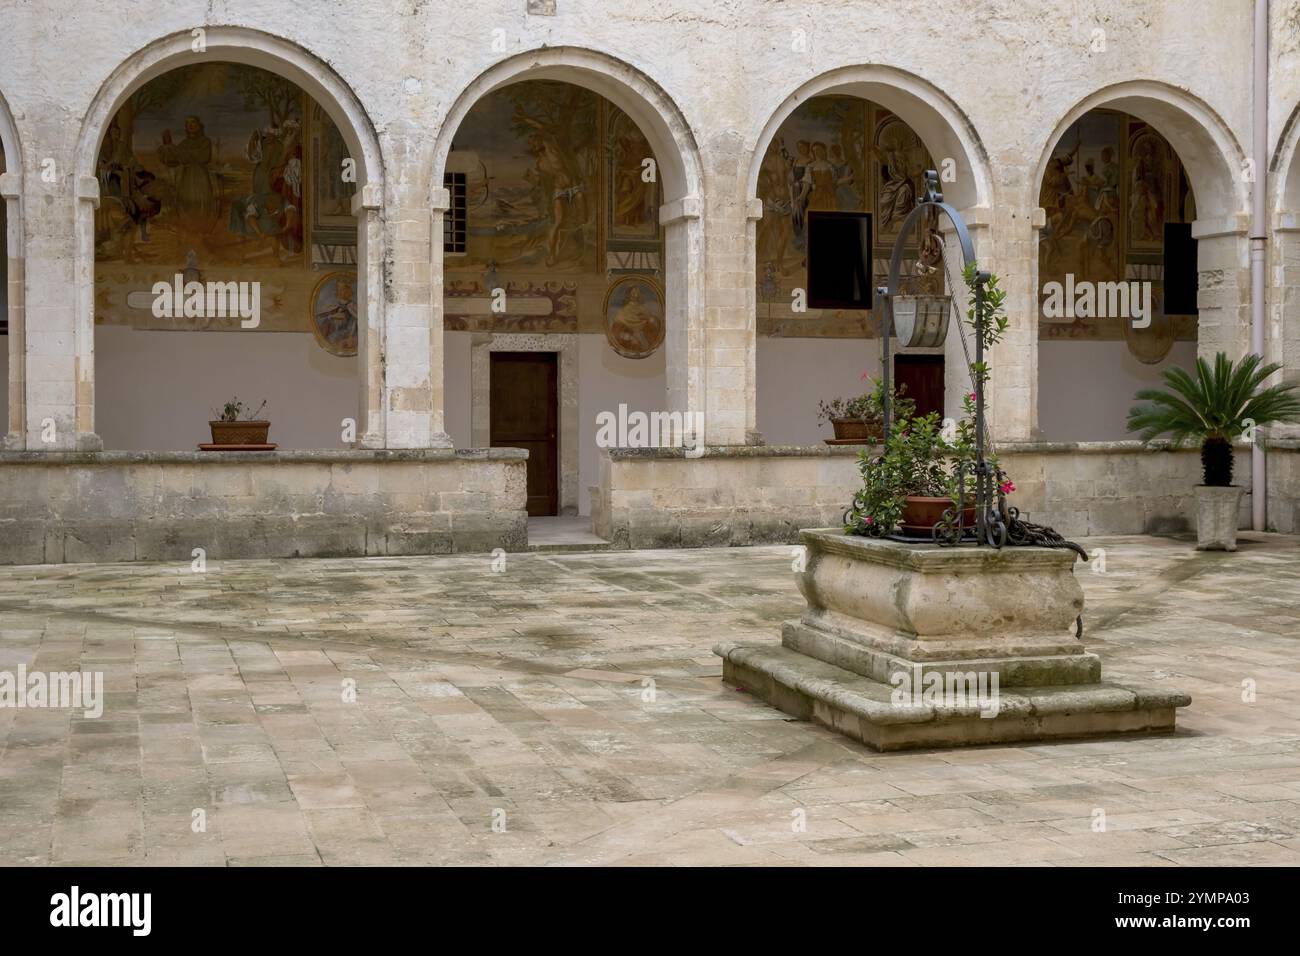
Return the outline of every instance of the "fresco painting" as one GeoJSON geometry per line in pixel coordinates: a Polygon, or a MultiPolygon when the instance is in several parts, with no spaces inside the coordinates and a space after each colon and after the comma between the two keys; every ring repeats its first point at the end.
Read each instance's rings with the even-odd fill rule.
{"type": "Polygon", "coordinates": [[[1039,337],[1045,339],[1124,340],[1133,356],[1146,363],[1160,362],[1175,342],[1196,340],[1196,317],[1163,314],[1163,260],[1165,223],[1193,221],[1196,205],[1185,172],[1175,152],[1154,127],[1121,112],[1098,109],[1085,114],[1067,130],[1051,154],[1041,185],[1040,200],[1047,221],[1039,236],[1040,289],[1050,282],[1064,283],[1067,275],[1092,282],[1145,281],[1152,282],[1152,321],[1148,328],[1134,329],[1126,319],[1049,317],[1039,313],[1039,337]]]}
{"type": "Polygon", "coordinates": [[[258,282],[262,284],[262,315],[258,330],[307,332],[313,325],[310,301],[321,274],[312,268],[312,228],[331,228],[330,245],[354,250],[339,257],[347,263],[355,262],[355,221],[350,214],[350,184],[342,182],[342,139],[325,113],[296,85],[273,73],[243,64],[214,62],[176,68],[148,82],[126,99],[107,128],[97,162],[101,201],[95,216],[96,322],[148,329],[238,329],[237,319],[157,319],[151,314],[147,292],[155,282],[182,273],[187,281],[258,282]],[[313,219],[317,199],[333,201],[313,219]]]}
{"type": "MultiPolygon", "coordinates": [[[[916,134],[898,117],[878,105],[854,96],[818,96],[799,106],[782,124],[765,155],[758,174],[758,197],[763,201],[763,217],[757,221],[757,321],[760,336],[865,338],[877,334],[871,312],[816,310],[795,314],[790,307],[792,290],[807,285],[806,228],[808,213],[816,211],[871,212],[873,220],[873,269],[882,277],[900,226],[923,192],[923,171],[931,166],[930,156],[916,134]]],[[[928,223],[921,223],[917,232],[928,244],[909,239],[903,264],[906,273],[921,273],[924,292],[942,284],[942,272],[937,268],[940,243],[929,242],[928,223]],[[916,265],[918,247],[929,256],[921,268],[916,265]]]]}

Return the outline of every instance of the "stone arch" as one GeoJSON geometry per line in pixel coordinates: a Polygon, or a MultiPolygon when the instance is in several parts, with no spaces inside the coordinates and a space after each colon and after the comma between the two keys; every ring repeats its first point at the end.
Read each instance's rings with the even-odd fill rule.
{"type": "Polygon", "coordinates": [[[193,50],[194,36],[188,31],[164,36],[128,57],[102,83],[84,116],[74,155],[74,171],[77,194],[75,274],[76,294],[75,346],[78,365],[76,427],[82,445],[98,445],[94,432],[93,308],[94,252],[93,210],[100,200],[95,165],[107,128],[126,98],[150,80],[200,57],[208,61],[233,62],[269,70],[295,83],[328,113],[356,162],[358,186],[352,209],[358,218],[358,301],[364,303],[364,316],[359,318],[358,353],[362,394],[358,442],[367,446],[384,444],[382,344],[385,333],[382,282],[384,239],[380,216],[383,193],[383,164],[379,141],[368,115],[350,86],[325,62],[292,41],[250,28],[214,26],[205,28],[203,53],[193,50]]]}
{"type": "Polygon", "coordinates": [[[864,64],[840,67],[809,79],[787,96],[770,116],[759,134],[750,157],[746,182],[746,198],[756,199],[760,168],[768,148],[780,127],[800,105],[813,97],[827,95],[851,95],[878,103],[902,118],[916,133],[936,162],[949,157],[955,161],[956,180],[943,184],[946,200],[961,210],[990,204],[992,191],[992,175],[989,155],[973,125],[962,109],[943,91],[915,74],[894,67],[876,64],[864,64]]]}
{"type": "Polygon", "coordinates": [[[1067,130],[1082,116],[1093,109],[1108,108],[1126,112],[1150,124],[1170,143],[1183,163],[1196,196],[1197,212],[1200,219],[1213,219],[1221,227],[1226,220],[1248,212],[1250,199],[1249,185],[1241,174],[1247,156],[1227,125],[1217,113],[1194,95],[1165,84],[1153,81],[1128,81],[1097,90],[1076,104],[1057,124],[1041,148],[1032,185],[1036,191],[1041,183],[1054,149],[1067,130]]]}
{"type": "MultiPolygon", "coordinates": [[[[993,190],[993,176],[989,152],[965,111],[946,93],[923,77],[893,66],[871,63],[841,66],[808,79],[781,100],[759,132],[750,153],[745,182],[745,196],[748,203],[746,238],[747,312],[751,326],[747,376],[749,427],[757,433],[758,383],[756,318],[757,314],[757,223],[764,213],[757,191],[761,168],[769,148],[781,127],[801,105],[818,96],[845,95],[871,101],[891,111],[913,130],[943,174],[946,160],[950,159],[952,175],[941,186],[946,201],[964,213],[981,256],[988,254],[987,229],[993,190]]],[[[945,348],[945,404],[959,408],[959,397],[968,387],[962,377],[965,368],[956,336],[950,336],[945,348]]],[[[884,285],[884,275],[877,275],[876,285],[884,285]]],[[[948,233],[950,252],[956,253],[948,233]]],[[[945,219],[940,229],[949,228],[945,219]]]]}
{"type": "Polygon", "coordinates": [[[5,172],[0,175],[0,198],[4,203],[6,228],[5,232],[8,375],[8,411],[5,435],[0,436],[0,447],[23,448],[26,444],[25,332],[24,291],[24,238],[22,216],[23,172],[24,160],[17,128],[5,98],[0,94],[0,144],[5,160],[5,172]]]}
{"type": "MultiPolygon", "coordinates": [[[[657,162],[665,201],[658,214],[665,233],[665,256],[663,267],[666,316],[667,403],[670,410],[686,412],[703,411],[706,399],[705,368],[706,347],[704,334],[690,334],[703,324],[703,165],[692,128],[672,97],[656,82],[634,66],[610,55],[581,47],[564,46],[526,51],[496,63],[475,78],[453,102],[438,132],[433,153],[430,202],[433,211],[432,330],[435,357],[442,354],[444,320],[443,275],[442,217],[450,202],[442,180],[456,133],[472,107],[488,94],[517,82],[545,80],[575,84],[599,94],[628,115],[646,136],[657,162]]],[[[434,431],[444,432],[443,363],[436,357],[431,370],[436,395],[434,431]]],[[[724,428],[711,430],[709,441],[728,442],[733,438],[724,428]]]]}
{"type": "MultiPolygon", "coordinates": [[[[1209,356],[1222,349],[1235,357],[1247,349],[1249,340],[1249,284],[1241,279],[1247,264],[1250,185],[1243,174],[1246,154],[1226,122],[1209,106],[1193,94],[1157,81],[1131,80],[1104,87],[1085,96],[1060,118],[1040,147],[1030,184],[1029,206],[1037,208],[1043,179],[1058,144],[1073,124],[1090,111],[1103,108],[1126,113],[1149,124],[1169,143],[1181,161],[1195,198],[1197,218],[1191,229],[1198,240],[1198,266],[1201,276],[1197,353],[1209,356]]],[[[1034,428],[1039,424],[1040,375],[1045,374],[1037,343],[1038,291],[1041,287],[1039,254],[1036,248],[1030,259],[1034,289],[1030,305],[1035,318],[1034,347],[1034,428]]],[[[1157,383],[1141,381],[1148,374],[1133,364],[1126,380],[1133,389],[1157,383]]],[[[1079,439],[1081,435],[1047,434],[1047,439],[1079,439]]],[[[1045,224],[1045,211],[1037,212],[1036,230],[1045,224]]],[[[1111,409],[1106,416],[1123,415],[1121,410],[1111,409]]]]}

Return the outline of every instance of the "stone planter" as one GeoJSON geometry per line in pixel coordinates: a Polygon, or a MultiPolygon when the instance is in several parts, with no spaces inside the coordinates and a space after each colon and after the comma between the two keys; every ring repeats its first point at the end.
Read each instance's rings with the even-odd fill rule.
{"type": "Polygon", "coordinates": [[[808,605],[800,619],[783,624],[781,645],[719,643],[713,651],[724,659],[723,677],[789,714],[817,722],[880,750],[1173,732],[1176,708],[1190,704],[1189,696],[1168,688],[1102,683],[1100,659],[1074,637],[1074,624],[1083,607],[1083,592],[1072,571],[1077,556],[1070,550],[1032,547],[984,548],[913,544],[847,535],[837,529],[802,530],[807,566],[796,581],[808,605]]]}
{"type": "Polygon", "coordinates": [[[1197,549],[1235,551],[1239,518],[1240,501],[1244,490],[1241,486],[1216,486],[1198,485],[1196,489],[1197,501],[1197,549]]]}
{"type": "Polygon", "coordinates": [[[836,440],[857,440],[865,443],[872,442],[880,442],[883,438],[883,423],[878,421],[869,422],[853,419],[833,419],[832,424],[836,440]]]}
{"type": "Polygon", "coordinates": [[[260,420],[256,421],[209,421],[213,444],[224,445],[257,445],[266,444],[270,426],[270,421],[260,420]]]}

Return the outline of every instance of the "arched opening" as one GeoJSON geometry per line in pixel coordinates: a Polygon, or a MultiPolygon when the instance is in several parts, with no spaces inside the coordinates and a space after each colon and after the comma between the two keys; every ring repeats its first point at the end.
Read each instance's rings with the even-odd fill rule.
{"type": "Polygon", "coordinates": [[[458,447],[512,446],[529,449],[529,512],[534,515],[589,515],[603,448],[640,443],[624,431],[613,436],[602,423],[676,411],[685,424],[702,401],[697,374],[702,346],[688,334],[700,313],[699,162],[685,122],[658,88],[622,64],[585,51],[556,50],[507,61],[476,81],[452,108],[439,140],[435,161],[435,221],[445,240],[435,251],[435,333],[442,341],[443,430],[458,447]]]}
{"type": "Polygon", "coordinates": [[[1248,324],[1246,292],[1237,285],[1238,259],[1244,262],[1246,235],[1235,214],[1244,207],[1221,142],[1184,108],[1146,94],[1097,97],[1075,110],[1055,135],[1038,168],[1039,203],[1044,212],[1037,253],[1038,435],[1048,441],[1109,441],[1127,439],[1126,416],[1138,389],[1159,386],[1161,372],[1171,365],[1192,367],[1198,353],[1210,355],[1221,349],[1235,355],[1243,348],[1248,324]]]}
{"type": "MultiPolygon", "coordinates": [[[[765,127],[750,171],[749,188],[763,206],[753,230],[755,427],[770,444],[816,444],[832,436],[829,423],[818,419],[820,403],[862,394],[881,373],[879,323],[869,292],[886,281],[889,257],[903,221],[924,195],[923,172],[936,168],[947,200],[968,214],[977,244],[990,189],[986,154],[960,111],[940,93],[912,76],[888,68],[866,67],[843,70],[815,80],[787,99],[765,127]],[[855,299],[820,293],[818,274],[848,274],[842,244],[829,237],[818,247],[817,232],[845,228],[846,219],[870,240],[849,258],[867,260],[855,299]]],[[[947,341],[934,347],[894,351],[892,372],[924,410],[952,412],[969,386],[959,340],[951,329],[947,341]]],[[[905,243],[904,272],[911,290],[941,294],[960,282],[961,260],[945,221],[922,222],[905,243]]]]}
{"type": "Polygon", "coordinates": [[[93,386],[94,406],[84,411],[79,398],[78,431],[96,431],[106,448],[175,451],[214,441],[207,422],[224,414],[271,421],[267,441],[283,448],[340,448],[371,441],[382,426],[379,402],[369,399],[382,327],[381,297],[376,294],[382,240],[375,216],[379,166],[378,147],[359,107],[336,78],[298,50],[261,34],[216,32],[203,56],[168,54],[169,40],[108,82],[91,111],[77,159],[96,186],[97,204],[83,203],[78,253],[93,261],[93,285],[85,291],[95,323],[78,351],[81,373],[93,386]]]}

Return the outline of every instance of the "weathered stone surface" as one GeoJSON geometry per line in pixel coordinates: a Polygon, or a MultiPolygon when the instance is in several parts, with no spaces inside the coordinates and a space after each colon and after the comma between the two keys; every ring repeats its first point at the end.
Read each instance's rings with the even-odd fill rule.
{"type": "MultiPolygon", "coordinates": [[[[856,447],[842,446],[710,446],[703,457],[689,460],[681,449],[612,449],[602,455],[599,485],[592,488],[593,515],[599,515],[598,533],[618,547],[708,546],[799,542],[799,528],[838,526],[861,482],[856,447]]],[[[1174,450],[1159,442],[1148,448],[1136,441],[1085,443],[1006,443],[997,448],[1003,467],[1018,487],[1009,500],[1025,519],[1053,527],[1066,536],[1132,533],[1178,533],[1191,531],[1195,523],[1195,487],[1200,479],[1200,459],[1194,447],[1174,450]]],[[[1270,479],[1279,529],[1291,528],[1288,502],[1299,500],[1300,470],[1289,471],[1285,459],[1270,479]]],[[[1236,472],[1242,484],[1249,485],[1250,455],[1244,448],[1237,452],[1236,472]]],[[[1250,527],[1249,493],[1238,507],[1238,527],[1250,527]]]]}
{"type": "Polygon", "coordinates": [[[890,701],[892,687],[786,648],[721,642],[713,650],[724,660],[723,681],[745,688],[790,715],[819,723],[881,751],[974,745],[1018,741],[1076,739],[1099,736],[1172,733],[1176,708],[1190,705],[1189,695],[1157,689],[1136,689],[1100,683],[1055,687],[999,694],[997,717],[983,717],[976,706],[899,706],[890,701]]]}
{"type": "Polygon", "coordinates": [[[1066,636],[1067,628],[1083,611],[1083,591],[1072,571],[1077,556],[1070,549],[943,547],[850,536],[835,528],[802,531],[807,563],[796,581],[808,605],[799,621],[785,622],[780,646],[720,642],[713,649],[724,661],[724,677],[790,714],[816,721],[881,750],[1173,731],[1175,709],[1191,702],[1182,692],[1101,683],[1100,659],[1066,636]]]}
{"type": "Polygon", "coordinates": [[[1218,487],[1199,485],[1196,489],[1197,517],[1197,547],[1201,550],[1216,550],[1237,551],[1238,516],[1243,490],[1240,486],[1218,487]]]}
{"type": "Polygon", "coordinates": [[[494,448],[490,454],[460,454],[452,451],[235,453],[230,459],[195,453],[0,453],[0,563],[19,564],[146,560],[190,560],[194,548],[203,548],[208,558],[253,557],[324,557],[520,550],[527,546],[523,452],[494,448]]]}

